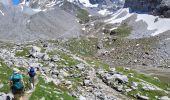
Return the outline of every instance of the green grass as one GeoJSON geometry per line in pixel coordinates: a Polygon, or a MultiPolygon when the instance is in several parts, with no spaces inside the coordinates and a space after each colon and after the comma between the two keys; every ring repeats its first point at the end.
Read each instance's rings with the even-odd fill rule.
{"type": "Polygon", "coordinates": [[[117,29],[113,30],[112,30],[110,34],[115,36],[122,37],[126,37],[131,33],[132,29],[132,27],[131,27],[126,24],[124,24],[120,25],[117,29]]]}
{"type": "MultiPolygon", "coordinates": [[[[135,76],[131,77],[127,77],[129,78],[129,80],[128,86],[130,86],[131,82],[135,82],[140,83],[144,81],[145,82],[147,82],[147,84],[150,83],[148,84],[154,85],[164,90],[165,90],[169,91],[166,89],[170,88],[170,85],[167,83],[162,82],[156,79],[151,76],[136,72],[137,71],[131,70],[126,70],[122,67],[117,67],[116,69],[117,71],[123,73],[121,74],[127,75],[131,73],[135,76]],[[143,81],[141,81],[142,79],[143,81]]],[[[153,90],[155,91],[148,90],[150,91],[144,90],[142,89],[142,85],[140,84],[139,83],[138,88],[137,90],[134,90],[128,93],[128,95],[133,96],[135,97],[137,93],[141,94],[142,95],[147,96],[151,99],[149,100],[154,100],[156,99],[155,96],[160,96],[158,97],[165,96],[170,96],[170,93],[167,93],[161,90],[153,90]]]]}
{"type": "Polygon", "coordinates": [[[0,92],[8,93],[10,90],[10,86],[9,81],[11,74],[12,76],[12,71],[7,65],[0,61],[0,66],[1,64],[0,69],[0,84],[1,84],[5,85],[1,88],[0,87],[0,92]]]}
{"type": "MultiPolygon", "coordinates": [[[[1,64],[0,69],[0,84],[1,84],[5,85],[1,88],[0,87],[0,92],[9,93],[10,91],[10,86],[9,81],[10,77],[13,73],[12,69],[6,65],[6,64],[1,61],[0,62],[0,66],[1,64]]],[[[28,90],[30,87],[29,81],[29,77],[25,75],[23,75],[23,77],[25,85],[25,90],[28,90]]]]}
{"type": "Polygon", "coordinates": [[[57,86],[52,82],[46,83],[45,82],[43,79],[44,78],[39,77],[39,79],[38,77],[39,81],[38,85],[37,85],[35,90],[30,98],[30,100],[39,100],[44,97],[45,99],[46,100],[60,100],[60,98],[63,98],[65,100],[76,100],[76,99],[68,95],[67,91],[57,86]]]}
{"type": "Polygon", "coordinates": [[[87,10],[83,9],[79,9],[77,15],[77,16],[80,20],[80,23],[87,23],[89,20],[89,14],[87,10]]]}
{"type": "Polygon", "coordinates": [[[71,56],[64,52],[57,50],[55,50],[47,53],[49,54],[47,55],[51,56],[55,55],[59,55],[60,58],[64,60],[57,61],[56,63],[60,66],[66,65],[67,66],[74,66],[80,63],[81,62],[75,59],[71,57],[73,56],[71,56]]]}
{"type": "Polygon", "coordinates": [[[24,57],[29,54],[29,48],[23,48],[22,51],[17,51],[15,55],[17,57],[24,57]]]}
{"type": "Polygon", "coordinates": [[[94,55],[97,51],[98,39],[96,38],[85,38],[81,37],[83,38],[77,39],[78,38],[71,39],[68,41],[64,43],[64,47],[65,47],[71,51],[76,54],[79,54],[85,56],[90,56],[94,55]]]}

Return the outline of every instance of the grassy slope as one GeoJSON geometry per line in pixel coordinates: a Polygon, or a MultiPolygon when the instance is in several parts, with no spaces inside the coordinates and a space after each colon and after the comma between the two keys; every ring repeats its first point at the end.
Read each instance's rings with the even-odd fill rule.
{"type": "Polygon", "coordinates": [[[33,93],[30,99],[31,100],[39,100],[44,97],[45,99],[46,100],[61,100],[62,97],[63,99],[64,100],[76,100],[76,99],[68,95],[68,93],[59,87],[56,86],[53,82],[47,83],[45,83],[44,79],[40,77],[39,78],[39,82],[37,86],[36,85],[36,89],[33,93]]]}

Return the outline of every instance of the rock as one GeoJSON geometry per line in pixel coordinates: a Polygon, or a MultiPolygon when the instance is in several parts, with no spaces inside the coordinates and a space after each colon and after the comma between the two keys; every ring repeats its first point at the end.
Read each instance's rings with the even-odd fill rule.
{"type": "Polygon", "coordinates": [[[149,100],[149,97],[140,95],[138,93],[137,98],[140,100],[149,100]]]}
{"type": "Polygon", "coordinates": [[[123,90],[123,85],[117,85],[119,86],[115,86],[117,87],[117,91],[120,92],[124,91],[123,90]]]}
{"type": "Polygon", "coordinates": [[[115,79],[119,81],[119,83],[127,83],[128,81],[128,77],[125,75],[118,74],[114,74],[115,79]]]}
{"type": "Polygon", "coordinates": [[[85,65],[83,63],[79,63],[81,64],[76,65],[76,69],[77,68],[80,70],[84,70],[85,69],[85,65]]]}
{"type": "Polygon", "coordinates": [[[58,62],[56,61],[60,61],[60,60],[59,56],[55,55],[51,58],[51,61],[58,62]]]}
{"type": "Polygon", "coordinates": [[[73,83],[71,81],[67,81],[66,80],[65,85],[71,85],[73,83]]]}
{"type": "Polygon", "coordinates": [[[125,89],[126,92],[128,92],[132,91],[132,89],[125,89]]]}
{"type": "Polygon", "coordinates": [[[86,98],[81,95],[79,96],[79,100],[86,100],[86,98]]]}
{"type": "Polygon", "coordinates": [[[149,90],[153,91],[157,89],[155,88],[154,87],[149,85],[148,85],[146,85],[141,88],[147,91],[151,91],[149,90]]]}
{"type": "Polygon", "coordinates": [[[60,69],[59,74],[65,77],[68,77],[69,75],[66,71],[62,70],[61,71],[60,69]]]}
{"type": "Polygon", "coordinates": [[[170,98],[168,96],[164,96],[160,98],[158,99],[160,100],[170,100],[170,98]]]}
{"type": "Polygon", "coordinates": [[[38,46],[33,46],[31,50],[31,52],[35,53],[36,52],[41,52],[41,48],[37,47],[38,46]]]}
{"type": "Polygon", "coordinates": [[[132,82],[131,87],[132,89],[136,90],[138,87],[138,83],[134,82],[132,82]]]}
{"type": "Polygon", "coordinates": [[[0,84],[0,88],[1,88],[5,85],[2,84],[0,84]]]}
{"type": "Polygon", "coordinates": [[[44,54],[42,58],[45,62],[46,61],[50,60],[49,56],[46,54],[44,54]]]}
{"type": "Polygon", "coordinates": [[[90,80],[84,80],[84,82],[83,82],[85,86],[89,86],[93,84],[92,83],[90,80]]]}

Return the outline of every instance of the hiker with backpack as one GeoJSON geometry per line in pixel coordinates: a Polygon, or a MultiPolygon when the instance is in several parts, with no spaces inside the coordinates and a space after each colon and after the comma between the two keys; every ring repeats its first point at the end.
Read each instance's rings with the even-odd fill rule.
{"type": "Polygon", "coordinates": [[[35,81],[36,69],[33,67],[29,67],[28,72],[28,76],[29,74],[30,80],[29,78],[31,85],[32,90],[33,89],[35,85],[35,81]]]}
{"type": "Polygon", "coordinates": [[[23,78],[21,73],[20,75],[20,70],[16,68],[14,68],[13,71],[13,73],[10,78],[10,83],[12,92],[14,96],[14,99],[12,100],[23,100],[22,97],[24,94],[24,83],[23,78]]]}

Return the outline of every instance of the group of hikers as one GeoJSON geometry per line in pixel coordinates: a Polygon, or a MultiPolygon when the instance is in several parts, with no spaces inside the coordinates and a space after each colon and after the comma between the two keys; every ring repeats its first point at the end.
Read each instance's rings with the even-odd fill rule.
{"type": "MultiPolygon", "coordinates": [[[[19,69],[15,68],[13,68],[13,73],[10,78],[10,84],[12,93],[14,96],[12,100],[23,100],[23,98],[22,98],[24,94],[24,83],[22,74],[19,69]]],[[[34,89],[35,83],[36,70],[37,69],[33,67],[29,67],[28,72],[29,77],[29,81],[31,85],[31,89],[34,89]]]]}

